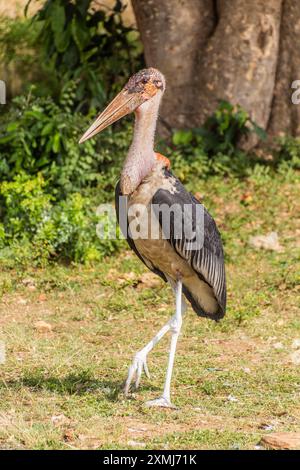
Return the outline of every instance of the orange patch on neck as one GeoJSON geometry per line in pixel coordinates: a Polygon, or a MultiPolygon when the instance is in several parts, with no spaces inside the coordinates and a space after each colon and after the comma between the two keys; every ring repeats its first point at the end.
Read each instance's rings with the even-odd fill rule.
{"type": "Polygon", "coordinates": [[[157,152],[155,154],[156,159],[161,162],[163,163],[164,167],[165,167],[169,170],[171,166],[170,160],[168,158],[157,152]]]}

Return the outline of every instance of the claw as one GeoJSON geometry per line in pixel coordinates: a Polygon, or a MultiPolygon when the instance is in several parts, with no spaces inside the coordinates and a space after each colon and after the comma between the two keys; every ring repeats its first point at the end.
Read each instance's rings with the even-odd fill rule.
{"type": "Polygon", "coordinates": [[[146,360],[147,355],[143,353],[139,352],[138,352],[129,368],[128,375],[125,385],[124,390],[125,395],[129,395],[130,387],[132,382],[135,381],[135,386],[136,390],[139,387],[141,379],[142,372],[144,371],[147,377],[150,378],[150,376],[146,360]]]}
{"type": "Polygon", "coordinates": [[[166,408],[177,409],[177,407],[176,406],[172,404],[170,400],[162,396],[156,399],[148,401],[144,404],[148,407],[162,407],[166,408]]]}

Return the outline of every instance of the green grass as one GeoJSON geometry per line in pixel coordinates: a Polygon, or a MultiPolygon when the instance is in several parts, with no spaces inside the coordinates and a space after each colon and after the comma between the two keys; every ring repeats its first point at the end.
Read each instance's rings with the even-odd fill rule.
{"type": "Polygon", "coordinates": [[[257,175],[241,182],[234,179],[211,178],[208,182],[193,183],[193,189],[204,196],[203,201],[217,220],[225,242],[228,289],[228,310],[226,318],[218,324],[199,318],[189,308],[178,345],[171,396],[178,410],[147,409],[143,403],[159,394],[162,388],[166,366],[169,337],[165,337],[147,359],[152,379],[143,378],[140,389],[127,400],[122,394],[121,387],[133,354],[145,344],[170,316],[174,307],[170,289],[159,280],[155,283],[140,283],[139,279],[145,268],[129,250],[94,267],[56,265],[47,269],[3,270],[0,275],[1,312],[0,319],[0,337],[6,344],[7,363],[1,365],[0,392],[0,448],[66,449],[71,448],[105,448],[190,449],[253,449],[270,425],[274,431],[295,431],[299,429],[300,411],[300,386],[299,365],[293,364],[290,358],[293,340],[300,337],[299,304],[299,200],[299,174],[289,174],[272,177],[257,175]],[[276,230],[283,248],[283,252],[257,251],[247,244],[251,235],[263,234],[276,230]],[[41,320],[51,324],[52,332],[39,332],[34,324],[41,320]]]}

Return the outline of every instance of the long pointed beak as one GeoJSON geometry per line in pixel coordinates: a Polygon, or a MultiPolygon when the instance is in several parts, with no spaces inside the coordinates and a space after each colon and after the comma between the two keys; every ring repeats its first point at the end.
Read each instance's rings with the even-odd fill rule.
{"type": "Polygon", "coordinates": [[[130,93],[124,88],[113,100],[97,118],[80,139],[79,143],[82,143],[87,140],[91,138],[103,130],[107,127],[123,117],[134,111],[137,107],[145,101],[141,93],[130,93]]]}

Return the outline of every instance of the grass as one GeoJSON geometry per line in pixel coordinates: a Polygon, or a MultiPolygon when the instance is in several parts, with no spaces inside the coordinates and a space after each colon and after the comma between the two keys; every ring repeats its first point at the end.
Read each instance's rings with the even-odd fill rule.
{"type": "Polygon", "coordinates": [[[127,399],[121,394],[121,387],[133,354],[144,345],[172,314],[173,300],[170,289],[153,276],[140,277],[146,269],[129,250],[94,267],[53,265],[47,269],[3,269],[0,275],[0,292],[1,296],[0,335],[6,346],[6,363],[0,366],[0,448],[67,449],[81,448],[212,449],[254,449],[263,434],[273,431],[295,431],[299,429],[300,413],[300,385],[299,366],[291,361],[292,342],[300,336],[299,303],[299,246],[300,224],[296,216],[299,212],[299,175],[291,173],[275,177],[255,175],[243,181],[215,178],[193,184],[193,190],[203,195],[203,201],[217,220],[225,242],[228,289],[228,310],[226,318],[218,324],[199,318],[189,309],[185,318],[177,352],[172,391],[177,410],[147,409],[143,403],[159,394],[162,388],[166,366],[169,337],[164,338],[147,360],[152,379],[143,378],[140,390],[127,399]],[[263,234],[276,230],[283,248],[282,252],[256,250],[247,243],[251,235],[263,234]],[[51,331],[43,332],[36,328],[36,322],[42,320],[51,325],[51,331]]]}

